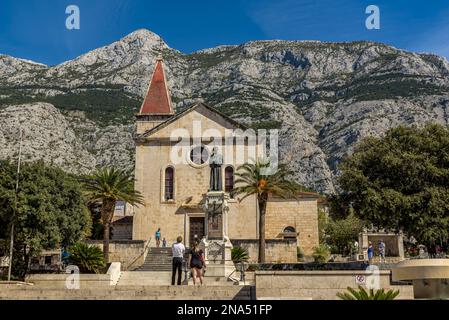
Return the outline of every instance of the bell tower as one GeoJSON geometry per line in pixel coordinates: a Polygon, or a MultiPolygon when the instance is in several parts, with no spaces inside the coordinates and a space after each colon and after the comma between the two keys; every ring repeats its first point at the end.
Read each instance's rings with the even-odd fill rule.
{"type": "Polygon", "coordinates": [[[141,134],[148,130],[169,119],[174,113],[165,75],[163,61],[162,57],[160,55],[156,60],[156,64],[150,81],[146,95],[139,112],[136,116],[137,134],[141,134]]]}

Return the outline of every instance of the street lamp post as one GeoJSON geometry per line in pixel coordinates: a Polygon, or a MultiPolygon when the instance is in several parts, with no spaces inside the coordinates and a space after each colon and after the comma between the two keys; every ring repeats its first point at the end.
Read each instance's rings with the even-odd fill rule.
{"type": "Polygon", "coordinates": [[[18,160],[17,173],[15,191],[15,205],[11,226],[10,247],[9,260],[8,277],[8,281],[12,280],[11,279],[12,264],[13,256],[14,233],[14,224],[15,214],[17,210],[17,196],[19,184],[19,176],[20,172],[21,156],[22,146],[23,132],[22,128],[20,128],[20,132],[19,151],[18,160]]]}

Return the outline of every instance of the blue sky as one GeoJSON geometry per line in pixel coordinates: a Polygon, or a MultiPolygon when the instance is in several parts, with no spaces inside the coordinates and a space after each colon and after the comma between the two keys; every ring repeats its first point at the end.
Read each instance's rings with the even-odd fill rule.
{"type": "Polygon", "coordinates": [[[69,0],[0,0],[0,53],[53,65],[73,58],[92,49],[108,44],[139,28],[146,28],[162,36],[169,46],[186,53],[223,44],[239,44],[252,40],[276,39],[337,41],[370,40],[383,42],[403,49],[422,52],[432,52],[449,57],[449,0],[429,0],[425,1],[403,0],[231,0],[224,1],[202,0],[183,1],[171,0],[69,0]],[[378,5],[381,13],[381,30],[367,30],[365,26],[365,8],[370,4],[378,5]],[[67,5],[78,5],[81,13],[81,30],[67,30],[65,26],[67,5]]]}

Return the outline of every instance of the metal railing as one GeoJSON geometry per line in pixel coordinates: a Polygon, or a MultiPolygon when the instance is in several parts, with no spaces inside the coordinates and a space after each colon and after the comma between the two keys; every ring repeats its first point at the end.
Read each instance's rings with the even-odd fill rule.
{"type": "Polygon", "coordinates": [[[150,237],[147,242],[141,254],[140,254],[128,265],[126,269],[129,270],[130,270],[133,265],[134,265],[143,255],[145,260],[146,256],[146,255],[151,243],[152,238],[150,237]]]}

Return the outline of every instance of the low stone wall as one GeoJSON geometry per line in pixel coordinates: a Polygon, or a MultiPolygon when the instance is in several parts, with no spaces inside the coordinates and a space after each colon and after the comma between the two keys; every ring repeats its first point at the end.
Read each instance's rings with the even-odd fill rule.
{"type": "MultiPolygon", "coordinates": [[[[369,279],[363,270],[359,271],[352,271],[255,271],[256,295],[257,299],[261,299],[310,300],[338,300],[337,293],[346,291],[347,287],[357,288],[356,276],[364,275],[366,280],[369,281],[369,279]]],[[[409,285],[391,285],[390,278],[391,270],[381,270],[379,273],[379,287],[386,289],[397,289],[401,292],[397,299],[413,299],[413,286],[409,285]]]]}
{"type": "Polygon", "coordinates": [[[121,270],[120,263],[115,262],[111,264],[106,274],[31,274],[26,277],[25,282],[34,284],[34,286],[45,289],[90,289],[105,288],[116,285],[120,277],[121,270]]]}
{"type": "MultiPolygon", "coordinates": [[[[142,240],[111,240],[109,247],[109,257],[110,262],[120,262],[121,264],[122,270],[132,270],[142,265],[144,262],[146,256],[146,252],[144,253],[146,246],[146,241],[142,240]]],[[[103,250],[103,244],[102,240],[90,240],[85,243],[91,244],[95,244],[103,250]]]]}
{"type": "MultiPolygon", "coordinates": [[[[266,263],[293,263],[297,262],[297,243],[295,239],[267,239],[266,242],[266,263]]],[[[239,246],[247,250],[250,258],[248,262],[253,263],[257,262],[258,258],[258,247],[259,247],[257,239],[231,239],[233,246],[239,246]]]]}

